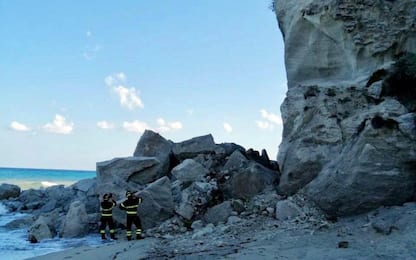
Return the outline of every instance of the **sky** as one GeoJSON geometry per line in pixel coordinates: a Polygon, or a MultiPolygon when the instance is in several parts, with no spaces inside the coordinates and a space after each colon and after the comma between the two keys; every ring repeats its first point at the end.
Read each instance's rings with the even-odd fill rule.
{"type": "Polygon", "coordinates": [[[197,1],[186,0],[166,1],[125,0],[119,1],[0,0],[0,167],[95,170],[96,163],[119,157],[132,156],[137,143],[145,129],[149,129],[174,142],[180,142],[211,133],[216,143],[231,142],[260,151],[265,148],[270,158],[275,161],[282,134],[280,110],[287,89],[283,40],[274,14],[269,8],[270,0],[254,0],[227,1],[221,0],[197,1]]]}

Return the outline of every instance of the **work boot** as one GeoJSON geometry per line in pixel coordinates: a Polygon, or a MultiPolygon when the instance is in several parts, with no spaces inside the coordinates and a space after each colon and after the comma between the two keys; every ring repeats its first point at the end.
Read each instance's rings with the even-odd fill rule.
{"type": "Polygon", "coordinates": [[[113,240],[117,240],[117,237],[116,239],[115,234],[110,234],[111,239],[113,240]]]}
{"type": "Polygon", "coordinates": [[[129,241],[133,240],[132,239],[131,236],[128,236],[127,239],[129,241]]]}
{"type": "Polygon", "coordinates": [[[101,236],[102,240],[106,240],[106,235],[105,234],[101,234],[101,236]]]}
{"type": "Polygon", "coordinates": [[[136,235],[136,239],[139,240],[144,239],[141,235],[136,235]]]}

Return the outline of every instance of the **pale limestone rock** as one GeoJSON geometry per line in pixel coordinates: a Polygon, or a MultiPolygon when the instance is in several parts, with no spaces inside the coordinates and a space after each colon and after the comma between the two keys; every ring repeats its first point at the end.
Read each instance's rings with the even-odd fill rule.
{"type": "Polygon", "coordinates": [[[61,237],[67,238],[82,237],[88,233],[88,229],[84,228],[88,225],[88,216],[86,211],[85,206],[81,201],[75,201],[71,203],[69,210],[66,215],[63,223],[63,227],[60,234],[61,237]]]}
{"type": "Polygon", "coordinates": [[[282,142],[279,148],[278,160],[282,173],[278,192],[288,195],[301,191],[329,214],[338,216],[364,212],[382,205],[391,205],[400,204],[413,198],[416,192],[416,177],[415,172],[416,160],[415,113],[398,98],[383,92],[385,80],[398,54],[405,52],[416,52],[416,0],[378,1],[325,0],[287,1],[276,0],[274,2],[277,18],[285,41],[285,59],[288,82],[287,96],[281,107],[284,126],[282,142]]]}

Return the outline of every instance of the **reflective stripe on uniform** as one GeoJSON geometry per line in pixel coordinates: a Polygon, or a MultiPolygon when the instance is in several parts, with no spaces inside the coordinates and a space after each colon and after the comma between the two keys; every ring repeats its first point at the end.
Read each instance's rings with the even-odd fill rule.
{"type": "Polygon", "coordinates": [[[111,217],[112,215],[113,214],[102,213],[101,216],[106,217],[111,217]]]}
{"type": "Polygon", "coordinates": [[[137,229],[136,231],[136,235],[141,235],[142,231],[141,229],[137,229]]]}
{"type": "Polygon", "coordinates": [[[101,235],[102,234],[105,234],[105,230],[100,230],[101,235]]]}
{"type": "Polygon", "coordinates": [[[126,235],[129,236],[133,235],[132,234],[132,231],[126,231],[126,235]]]}
{"type": "Polygon", "coordinates": [[[115,232],[115,230],[114,229],[110,229],[110,234],[114,234],[115,232]]]}
{"type": "Polygon", "coordinates": [[[136,215],[137,213],[137,211],[127,211],[125,212],[129,215],[136,215]]]}
{"type": "Polygon", "coordinates": [[[109,208],[103,208],[103,210],[111,211],[114,207],[114,205],[109,208]]]}

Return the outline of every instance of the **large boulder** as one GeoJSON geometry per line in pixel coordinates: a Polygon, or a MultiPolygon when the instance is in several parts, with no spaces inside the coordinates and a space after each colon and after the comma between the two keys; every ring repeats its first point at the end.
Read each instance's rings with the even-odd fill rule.
{"type": "Polygon", "coordinates": [[[275,212],[275,218],[282,221],[304,216],[304,214],[301,209],[301,208],[296,205],[296,204],[289,200],[281,200],[276,203],[275,212]]]}
{"type": "Polygon", "coordinates": [[[183,161],[183,162],[172,169],[172,176],[176,179],[180,181],[182,185],[187,186],[196,181],[198,181],[202,180],[204,176],[208,174],[209,172],[206,168],[192,159],[187,159],[183,161]]]}
{"type": "Polygon", "coordinates": [[[227,222],[229,216],[230,217],[231,215],[233,210],[231,201],[225,201],[220,204],[216,205],[211,208],[208,209],[204,217],[204,220],[208,223],[216,224],[223,223],[227,222]]]}
{"type": "Polygon", "coordinates": [[[32,243],[36,243],[41,241],[41,240],[53,238],[54,235],[50,228],[48,224],[50,221],[46,217],[42,216],[40,216],[33,224],[29,229],[28,234],[28,240],[32,243]]]}
{"type": "Polygon", "coordinates": [[[61,237],[66,238],[82,237],[88,233],[88,216],[86,211],[85,206],[82,202],[78,201],[74,201],[70,206],[69,210],[66,215],[60,235],[61,237]]]}
{"type": "Polygon", "coordinates": [[[222,169],[225,172],[236,170],[247,167],[249,160],[244,156],[240,150],[235,150],[228,158],[222,169]]]}
{"type": "Polygon", "coordinates": [[[159,175],[159,161],[154,157],[127,157],[125,158],[115,158],[109,161],[99,162],[96,164],[97,180],[97,193],[101,195],[110,192],[123,197],[126,190],[138,190],[143,184],[150,183],[157,179],[159,175]]]}
{"type": "Polygon", "coordinates": [[[76,192],[71,188],[67,188],[63,185],[55,185],[45,189],[43,193],[44,194],[44,198],[43,200],[45,204],[40,208],[41,211],[46,212],[50,211],[56,208],[63,208],[64,212],[69,210],[70,203],[75,199],[76,192]]]}
{"type": "MultiPolygon", "coordinates": [[[[180,187],[174,189],[179,194],[174,194],[176,203],[175,212],[182,217],[187,220],[200,217],[204,212],[206,206],[210,204],[213,199],[212,193],[218,189],[216,182],[203,182],[195,181],[190,186],[183,189],[180,187]]],[[[173,189],[176,185],[180,186],[179,181],[175,181],[172,186],[173,186],[173,189]]]]}
{"type": "MultiPolygon", "coordinates": [[[[143,228],[146,229],[154,227],[161,223],[173,215],[174,207],[173,199],[171,189],[171,183],[168,177],[164,176],[166,177],[161,178],[150,184],[145,188],[141,191],[135,192],[135,195],[142,198],[142,202],[139,207],[138,212],[143,228]]],[[[126,216],[125,212],[118,207],[113,209],[113,217],[116,223],[120,224],[125,225],[126,221],[126,216]]],[[[123,199],[117,201],[118,205],[124,201],[123,199]]]]}
{"type": "Polygon", "coordinates": [[[85,204],[87,213],[90,214],[94,213],[99,212],[100,209],[99,204],[100,206],[99,196],[97,196],[97,183],[96,178],[91,178],[93,179],[84,179],[77,182],[70,186],[69,188],[72,192],[76,193],[76,199],[80,200],[81,201],[85,204]]]}
{"type": "Polygon", "coordinates": [[[27,190],[23,190],[18,198],[18,202],[20,200],[21,204],[20,210],[29,211],[40,209],[46,202],[45,197],[44,190],[29,189],[27,190]]]}
{"type": "Polygon", "coordinates": [[[16,185],[4,183],[3,182],[0,186],[0,200],[3,200],[11,198],[15,198],[19,196],[21,191],[20,187],[16,185]]]}
{"type": "MultiPolygon", "coordinates": [[[[227,198],[244,199],[249,199],[262,192],[269,190],[274,190],[279,178],[279,172],[271,170],[258,163],[250,160],[245,167],[236,168],[232,168],[231,165],[235,165],[239,163],[238,158],[234,157],[229,157],[234,162],[228,165],[228,169],[234,169],[224,173],[220,184],[220,188],[224,193],[227,198]]],[[[240,157],[242,159],[241,166],[247,163],[240,157]]]]}
{"type": "Polygon", "coordinates": [[[221,143],[217,145],[224,149],[225,155],[226,156],[227,156],[231,155],[234,151],[238,150],[243,153],[245,152],[245,148],[243,146],[233,143],[221,143]]]}
{"type": "Polygon", "coordinates": [[[274,6],[285,44],[285,59],[288,81],[287,97],[280,108],[284,125],[283,136],[278,155],[281,177],[278,192],[284,195],[291,195],[301,190],[329,215],[341,216],[360,213],[385,205],[401,204],[413,198],[416,192],[415,167],[416,163],[415,102],[402,93],[414,93],[414,84],[403,84],[403,77],[393,76],[412,66],[412,59],[403,60],[398,54],[409,52],[416,53],[416,36],[415,21],[416,0],[380,1],[360,1],[335,0],[279,1],[275,0],[274,6]],[[408,88],[403,90],[402,84],[408,88]]]}
{"type": "Polygon", "coordinates": [[[170,170],[172,150],[173,143],[167,140],[157,133],[150,130],[145,130],[145,131],[139,140],[133,155],[135,157],[155,157],[160,163],[154,167],[158,168],[157,173],[157,177],[156,178],[164,176],[170,170]]]}
{"type": "Polygon", "coordinates": [[[181,161],[188,158],[193,158],[200,154],[225,154],[225,149],[220,146],[215,144],[214,140],[211,134],[206,135],[197,137],[178,143],[174,143],[173,148],[173,152],[176,158],[177,158],[181,161]]]}

